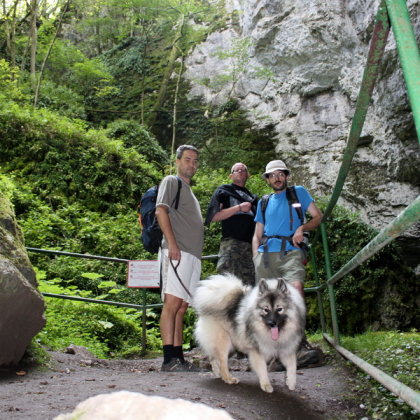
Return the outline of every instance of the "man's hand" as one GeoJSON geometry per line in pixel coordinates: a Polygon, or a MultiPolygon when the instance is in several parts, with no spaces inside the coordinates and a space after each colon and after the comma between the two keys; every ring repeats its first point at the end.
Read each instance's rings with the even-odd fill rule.
{"type": "Polygon", "coordinates": [[[241,211],[247,213],[251,211],[252,204],[249,202],[244,202],[240,204],[240,207],[241,211]]]}
{"type": "Polygon", "coordinates": [[[295,247],[299,247],[299,245],[304,239],[304,231],[302,226],[299,226],[296,230],[293,236],[293,244],[295,247]]]}
{"type": "Polygon", "coordinates": [[[173,244],[168,244],[168,256],[171,260],[175,260],[180,261],[181,259],[181,252],[176,242],[173,244]]]}

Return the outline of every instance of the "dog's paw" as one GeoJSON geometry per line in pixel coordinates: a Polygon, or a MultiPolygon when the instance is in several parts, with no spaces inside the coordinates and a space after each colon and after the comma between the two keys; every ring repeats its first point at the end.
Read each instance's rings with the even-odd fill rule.
{"type": "Polygon", "coordinates": [[[229,384],[237,384],[241,381],[239,379],[231,376],[232,377],[223,378],[224,382],[225,382],[229,384]]]}
{"type": "Polygon", "coordinates": [[[273,392],[273,388],[270,383],[265,383],[267,384],[259,384],[261,385],[261,389],[266,392],[268,393],[272,393],[273,392]]]}
{"type": "Polygon", "coordinates": [[[292,380],[288,379],[286,381],[286,385],[288,386],[289,390],[295,390],[296,382],[296,380],[292,380]]]}

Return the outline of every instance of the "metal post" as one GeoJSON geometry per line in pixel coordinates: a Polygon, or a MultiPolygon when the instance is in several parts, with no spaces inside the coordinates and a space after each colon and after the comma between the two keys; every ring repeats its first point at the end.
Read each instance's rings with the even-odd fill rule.
{"type": "Polygon", "coordinates": [[[142,355],[146,355],[146,330],[147,326],[146,323],[147,319],[146,312],[147,308],[146,301],[146,288],[143,288],[143,304],[142,323],[142,355]]]}
{"type": "MultiPolygon", "coordinates": [[[[328,287],[330,302],[331,313],[333,330],[336,345],[340,345],[340,338],[338,325],[338,321],[336,307],[334,287],[328,283],[328,287]]],[[[321,228],[323,245],[325,257],[326,270],[327,280],[331,278],[332,274],[330,258],[328,243],[327,236],[326,227],[325,223],[321,223],[321,228]]]]}

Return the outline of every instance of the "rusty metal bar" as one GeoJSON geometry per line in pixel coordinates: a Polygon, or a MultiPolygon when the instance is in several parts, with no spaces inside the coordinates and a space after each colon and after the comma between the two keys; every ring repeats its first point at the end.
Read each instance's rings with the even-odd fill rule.
{"type": "Polygon", "coordinates": [[[339,345],[335,344],[331,337],[327,334],[324,333],[323,336],[336,350],[349,360],[384,386],[420,413],[420,394],[407,386],[396,380],[388,375],[352,353],[339,345]]]}

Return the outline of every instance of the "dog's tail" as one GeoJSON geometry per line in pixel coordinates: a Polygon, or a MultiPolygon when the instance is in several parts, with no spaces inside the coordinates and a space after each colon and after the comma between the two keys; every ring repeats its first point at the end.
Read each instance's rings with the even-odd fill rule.
{"type": "Polygon", "coordinates": [[[218,312],[224,312],[233,301],[236,301],[244,295],[246,286],[244,286],[241,280],[232,274],[227,273],[223,275],[214,275],[205,280],[201,281],[194,294],[193,304],[192,304],[198,315],[212,315],[218,312]]]}

